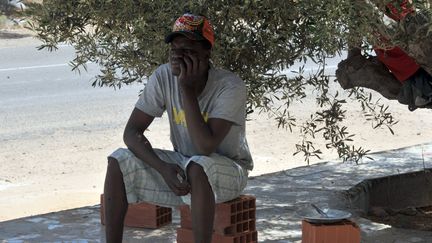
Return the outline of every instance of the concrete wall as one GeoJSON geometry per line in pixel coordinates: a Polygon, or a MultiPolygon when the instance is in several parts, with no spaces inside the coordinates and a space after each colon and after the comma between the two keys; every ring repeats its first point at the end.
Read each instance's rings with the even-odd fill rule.
{"type": "Polygon", "coordinates": [[[394,209],[396,210],[408,207],[422,207],[432,205],[432,169],[427,169],[421,171],[384,177],[365,180],[351,188],[348,192],[351,202],[353,206],[360,209],[365,212],[368,212],[370,207],[382,207],[394,209]]]}

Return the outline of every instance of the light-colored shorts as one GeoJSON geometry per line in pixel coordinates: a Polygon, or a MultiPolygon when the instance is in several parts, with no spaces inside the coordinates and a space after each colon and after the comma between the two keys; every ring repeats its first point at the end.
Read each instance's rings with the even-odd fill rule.
{"type": "MultiPolygon", "coordinates": [[[[121,148],[113,152],[110,156],[118,161],[123,177],[128,203],[134,203],[143,201],[163,206],[173,207],[185,204],[190,204],[190,194],[183,196],[178,196],[174,194],[165,182],[162,176],[154,169],[136,157],[130,150],[121,148]]],[[[197,156],[187,157],[178,152],[165,150],[155,149],[155,153],[160,159],[169,163],[177,164],[186,171],[188,164],[193,161],[203,167],[204,171],[208,177],[209,183],[215,195],[216,203],[228,201],[238,197],[246,186],[247,183],[248,171],[230,159],[215,153],[208,156],[197,156]]]]}

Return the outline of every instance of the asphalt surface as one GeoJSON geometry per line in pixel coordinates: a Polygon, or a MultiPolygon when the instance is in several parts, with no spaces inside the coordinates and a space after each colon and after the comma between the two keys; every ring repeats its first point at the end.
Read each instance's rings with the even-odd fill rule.
{"type": "Polygon", "coordinates": [[[88,72],[84,71],[80,73],[71,70],[69,63],[74,57],[74,49],[69,46],[60,46],[56,52],[38,51],[35,45],[15,48],[0,48],[0,140],[18,139],[23,136],[40,136],[59,129],[106,129],[118,123],[124,123],[143,85],[139,84],[124,87],[119,90],[107,87],[91,87],[93,77],[99,73],[96,64],[88,64],[88,72]],[[113,113],[120,116],[118,120],[112,120],[113,113]]]}

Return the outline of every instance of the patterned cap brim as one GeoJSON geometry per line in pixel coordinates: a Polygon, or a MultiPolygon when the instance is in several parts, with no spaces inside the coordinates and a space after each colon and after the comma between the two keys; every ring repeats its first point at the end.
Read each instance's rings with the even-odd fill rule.
{"type": "Polygon", "coordinates": [[[172,32],[166,36],[165,41],[167,43],[169,43],[173,41],[174,37],[178,36],[179,35],[185,36],[187,38],[193,40],[201,41],[202,40],[206,40],[203,36],[193,33],[185,31],[174,31],[176,32],[172,32]]]}

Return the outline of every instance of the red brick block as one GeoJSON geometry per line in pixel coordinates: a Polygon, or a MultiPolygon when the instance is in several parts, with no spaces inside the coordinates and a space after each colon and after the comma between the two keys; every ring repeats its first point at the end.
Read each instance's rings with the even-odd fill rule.
{"type": "MultiPolygon", "coordinates": [[[[143,202],[142,203],[130,204],[128,206],[128,210],[125,217],[124,225],[128,227],[135,227],[155,229],[171,223],[172,219],[172,208],[163,207],[143,202]]],[[[104,208],[104,198],[102,193],[101,198],[101,206],[100,211],[101,219],[101,223],[105,225],[104,208]]]]}
{"type": "Polygon", "coordinates": [[[329,224],[321,224],[311,223],[304,220],[302,222],[302,243],[360,243],[360,230],[358,226],[353,222],[346,220],[340,222],[329,224]]]}
{"type": "MultiPolygon", "coordinates": [[[[237,198],[233,200],[227,202],[221,203],[216,204],[215,210],[214,229],[215,232],[221,234],[232,234],[255,230],[256,210],[255,197],[248,195],[242,195],[237,198]]],[[[181,221],[181,227],[187,229],[192,229],[192,222],[190,209],[188,205],[183,206],[179,207],[180,211],[181,221]]]]}
{"type": "MultiPolygon", "coordinates": [[[[257,232],[256,230],[248,232],[240,233],[233,235],[222,235],[215,233],[213,233],[212,239],[212,243],[254,243],[258,242],[258,237],[257,232]]],[[[177,243],[195,243],[194,240],[193,233],[191,229],[178,228],[177,231],[177,243]]]]}

